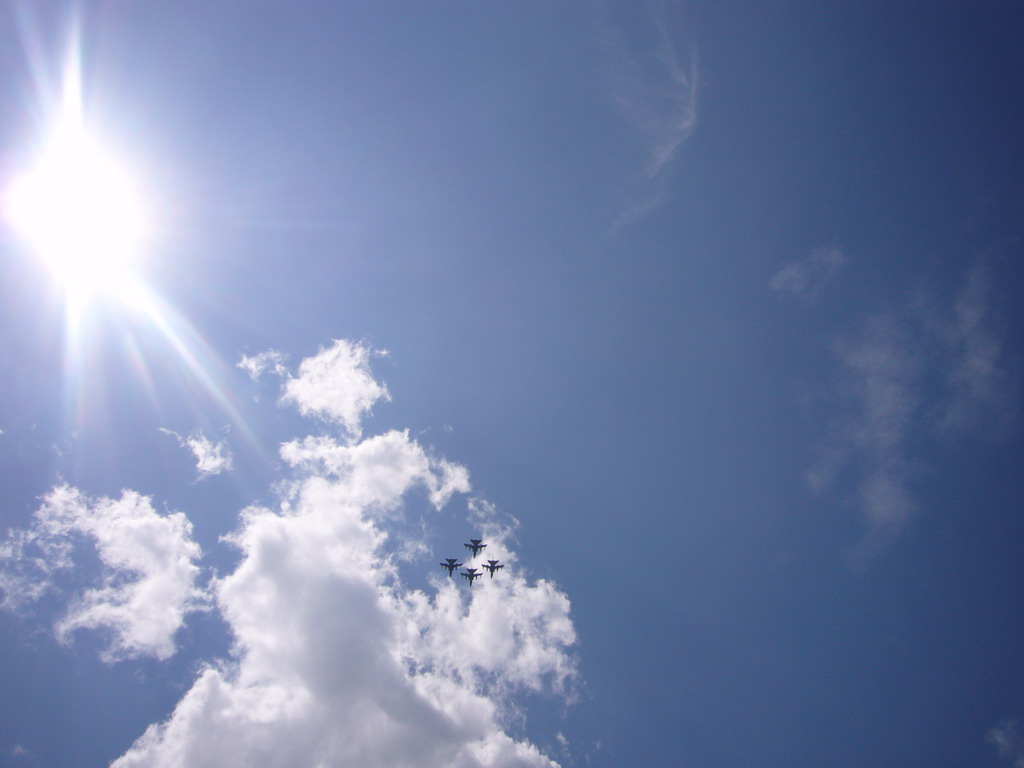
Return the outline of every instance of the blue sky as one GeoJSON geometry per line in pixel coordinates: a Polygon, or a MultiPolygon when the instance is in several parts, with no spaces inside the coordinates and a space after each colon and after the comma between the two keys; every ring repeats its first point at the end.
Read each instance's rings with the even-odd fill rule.
{"type": "MultiPolygon", "coordinates": [[[[0,178],[6,210],[0,234],[0,465],[4,491],[0,508],[0,762],[14,766],[538,765],[843,766],[986,768],[1024,765],[1021,376],[1024,71],[1020,11],[1010,3],[561,3],[9,3],[0,14],[0,178]],[[102,189],[78,201],[88,220],[70,223],[51,189],[30,232],[13,201],[69,113],[129,178],[146,226],[123,270],[59,233],[93,233],[102,189]],[[479,535],[507,568],[470,586],[438,566],[479,535]]],[[[133,208],[122,201],[102,253],[125,239],[133,208]]]]}

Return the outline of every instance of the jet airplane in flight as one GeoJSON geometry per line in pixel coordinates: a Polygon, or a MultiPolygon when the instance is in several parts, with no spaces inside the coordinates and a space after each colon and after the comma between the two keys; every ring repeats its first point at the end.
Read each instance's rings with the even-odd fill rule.
{"type": "Polygon", "coordinates": [[[450,577],[453,577],[454,570],[462,566],[464,563],[457,562],[456,558],[446,558],[446,562],[439,564],[448,570],[450,577]]]}
{"type": "Polygon", "coordinates": [[[505,566],[503,564],[499,564],[499,560],[488,560],[486,564],[482,567],[488,570],[490,578],[494,579],[493,578],[495,571],[503,568],[505,566]]]}
{"type": "Polygon", "coordinates": [[[462,571],[461,575],[469,580],[471,587],[474,580],[482,576],[482,572],[480,572],[475,568],[468,568],[466,571],[462,571]]]}
{"type": "Polygon", "coordinates": [[[487,547],[487,544],[482,543],[482,539],[470,539],[470,543],[464,544],[465,548],[472,550],[472,556],[475,558],[483,549],[487,547]]]}

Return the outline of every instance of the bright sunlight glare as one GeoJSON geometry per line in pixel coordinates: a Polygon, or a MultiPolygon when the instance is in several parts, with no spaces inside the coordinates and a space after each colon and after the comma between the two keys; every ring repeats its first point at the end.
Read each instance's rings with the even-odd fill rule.
{"type": "Polygon", "coordinates": [[[47,265],[69,294],[82,298],[100,294],[123,296],[133,283],[132,272],[140,253],[147,228],[147,216],[138,187],[130,175],[85,129],[81,107],[80,90],[76,73],[69,73],[65,86],[63,110],[50,137],[27,171],[14,179],[5,191],[4,212],[12,228],[47,265]]]}
{"type": "MultiPolygon", "coordinates": [[[[111,328],[145,384],[154,381],[158,371],[180,373],[187,396],[200,391],[222,407],[232,424],[244,424],[227,392],[228,371],[201,334],[143,278],[143,259],[152,258],[157,226],[152,203],[157,184],[140,184],[140,175],[123,158],[114,139],[106,141],[98,118],[90,119],[84,105],[78,23],[73,20],[60,89],[51,94],[43,87],[38,95],[40,113],[46,117],[41,129],[12,172],[0,179],[0,223],[19,239],[60,285],[65,335],[64,381],[70,434],[82,429],[89,418],[102,419],[106,399],[107,372],[94,366],[94,342],[110,337],[111,328]]],[[[243,425],[242,432],[253,446],[257,444],[255,436],[243,425]]]]}

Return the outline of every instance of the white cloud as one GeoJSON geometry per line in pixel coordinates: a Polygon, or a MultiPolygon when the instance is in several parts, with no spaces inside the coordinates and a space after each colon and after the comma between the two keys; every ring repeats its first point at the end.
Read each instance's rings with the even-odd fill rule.
{"type": "Polygon", "coordinates": [[[857,555],[866,556],[874,553],[875,548],[902,530],[918,507],[910,488],[911,475],[900,462],[894,461],[888,464],[871,468],[866,472],[859,485],[858,491],[860,506],[868,525],[869,533],[857,555]]]}
{"type": "Polygon", "coordinates": [[[201,430],[197,430],[190,434],[187,438],[169,429],[159,428],[162,433],[175,437],[182,447],[187,447],[193,454],[196,460],[199,480],[231,470],[233,465],[233,458],[226,441],[221,441],[215,444],[206,437],[201,430]]]}
{"type": "Polygon", "coordinates": [[[72,542],[63,536],[47,536],[44,532],[31,529],[9,529],[6,539],[0,543],[0,592],[2,596],[0,607],[14,611],[26,604],[36,602],[52,589],[54,575],[71,567],[72,542]]]}
{"type": "Polygon", "coordinates": [[[680,18],[669,18],[672,8],[663,3],[650,4],[645,26],[629,31],[640,38],[627,43],[627,35],[609,23],[605,25],[603,37],[610,64],[612,98],[620,113],[640,138],[645,159],[643,174],[647,187],[619,218],[616,224],[622,226],[638,219],[660,204],[665,194],[667,172],[684,142],[696,128],[698,77],[696,50],[681,53],[673,31],[682,24],[680,18]]]}
{"type": "Polygon", "coordinates": [[[989,282],[984,272],[976,269],[969,274],[951,307],[919,301],[902,313],[879,314],[866,319],[857,333],[837,344],[839,413],[832,423],[830,440],[819,459],[805,476],[811,489],[818,493],[837,482],[844,470],[851,470],[857,504],[869,529],[860,555],[869,555],[904,527],[919,507],[912,488],[916,478],[928,470],[918,458],[920,447],[932,442],[969,433],[990,436],[1004,432],[1016,418],[1017,382],[1010,376],[1000,341],[989,320],[989,282]],[[945,387],[928,386],[934,381],[947,382],[945,387]]]}
{"type": "Polygon", "coordinates": [[[214,444],[200,433],[188,439],[187,444],[197,459],[197,468],[200,478],[218,474],[232,469],[232,456],[224,441],[214,444]]]}
{"type": "Polygon", "coordinates": [[[318,354],[301,362],[298,377],[286,379],[282,402],[295,404],[304,416],[311,416],[342,426],[354,440],[361,436],[361,420],[379,399],[391,400],[387,388],[374,379],[369,368],[370,349],[360,344],[336,339],[332,347],[320,350],[318,354]]]}
{"type": "Polygon", "coordinates": [[[844,411],[834,424],[832,444],[807,475],[808,484],[818,492],[832,483],[843,466],[852,461],[857,468],[859,505],[873,539],[883,539],[901,530],[916,507],[907,485],[910,479],[906,443],[919,402],[916,392],[922,368],[910,335],[900,321],[892,315],[877,315],[867,319],[856,337],[841,342],[836,349],[840,367],[840,395],[844,411]]]}
{"type": "Polygon", "coordinates": [[[990,307],[991,279],[985,268],[977,267],[970,272],[963,288],[955,300],[952,319],[940,332],[949,348],[949,363],[946,371],[947,395],[940,408],[939,427],[945,430],[962,431],[981,431],[1002,436],[1018,420],[1017,382],[1009,369],[1003,353],[1001,340],[996,335],[990,307]]]}
{"type": "Polygon", "coordinates": [[[455,492],[465,493],[470,490],[468,471],[463,467],[438,458],[431,459],[419,444],[411,440],[407,431],[392,431],[349,445],[341,445],[326,437],[310,437],[282,444],[281,457],[290,465],[344,478],[352,494],[351,501],[363,507],[371,506],[392,508],[414,480],[422,482],[427,489],[431,503],[440,510],[455,492]]]}
{"type": "MultiPolygon", "coordinates": [[[[300,377],[286,382],[286,391],[303,412],[340,424],[345,442],[319,435],[282,444],[280,453],[295,477],[280,485],[281,499],[277,509],[254,507],[242,511],[239,528],[227,539],[242,553],[237,569],[213,584],[216,604],[234,637],[232,658],[208,664],[165,723],[153,724],[114,766],[126,767],[279,766],[549,766],[556,765],[532,744],[509,733],[520,714],[513,699],[520,691],[547,691],[570,697],[577,669],[569,650],[576,640],[567,597],[548,581],[531,582],[521,570],[511,567],[471,588],[434,572],[436,557],[419,558],[431,589],[417,589],[403,582],[395,554],[405,548],[395,535],[413,504],[445,505],[454,494],[469,492],[468,474],[463,467],[432,456],[403,430],[361,439],[360,416],[387,391],[369,377],[365,348],[337,341],[333,347],[300,364],[300,377]]],[[[514,565],[510,528],[486,502],[472,502],[472,524],[492,538],[489,552],[514,565]]]]}
{"type": "Polygon", "coordinates": [[[863,450],[878,454],[896,451],[904,441],[914,411],[918,404],[915,386],[921,372],[921,364],[909,335],[903,325],[893,315],[878,315],[868,318],[858,338],[838,345],[839,359],[846,372],[845,385],[848,394],[855,402],[859,417],[849,425],[849,436],[852,443],[863,450]]]}
{"type": "Polygon", "coordinates": [[[10,755],[14,760],[14,764],[23,765],[41,765],[41,762],[31,750],[20,744],[15,744],[10,751],[10,755]]]}
{"type": "Polygon", "coordinates": [[[772,290],[806,300],[816,300],[825,288],[833,282],[842,268],[848,260],[837,247],[819,248],[802,260],[789,262],[770,279],[769,286],[772,290]]]}
{"type": "Polygon", "coordinates": [[[873,537],[893,535],[903,528],[916,507],[908,487],[906,444],[913,414],[918,405],[915,389],[921,373],[921,366],[906,332],[890,315],[869,318],[862,336],[853,344],[841,346],[840,357],[848,376],[847,381],[858,414],[847,426],[849,440],[859,454],[863,475],[859,484],[860,505],[873,537]]]}
{"type": "Polygon", "coordinates": [[[685,59],[681,58],[673,40],[664,8],[656,6],[650,18],[652,39],[650,48],[645,54],[631,59],[632,76],[626,78],[623,89],[620,93],[620,105],[650,142],[650,163],[646,173],[652,179],[660,175],[674,159],[679,147],[696,126],[697,65],[695,52],[691,52],[685,59]]]}
{"type": "Polygon", "coordinates": [[[106,630],[111,636],[103,657],[110,661],[149,655],[165,660],[175,652],[174,637],[189,612],[204,608],[206,595],[196,584],[201,551],[191,537],[192,526],[181,512],[160,515],[153,507],[150,498],[125,490],[120,499],[90,499],[73,487],[65,485],[53,488],[35,513],[31,529],[12,531],[0,551],[0,584],[5,590],[5,604],[12,607],[38,599],[53,587],[56,574],[73,569],[76,543],[85,539],[93,546],[102,566],[98,585],[76,593],[65,616],[56,623],[56,636],[65,642],[76,629],[106,630]]]}
{"type": "Polygon", "coordinates": [[[1005,719],[986,733],[985,741],[994,748],[1001,759],[1015,768],[1024,768],[1024,731],[1023,733],[1019,719],[1005,719]]]}
{"type": "Polygon", "coordinates": [[[277,350],[270,349],[251,357],[243,355],[236,366],[245,370],[254,381],[258,379],[265,370],[270,370],[277,375],[284,376],[288,373],[284,363],[287,357],[277,350]]]}

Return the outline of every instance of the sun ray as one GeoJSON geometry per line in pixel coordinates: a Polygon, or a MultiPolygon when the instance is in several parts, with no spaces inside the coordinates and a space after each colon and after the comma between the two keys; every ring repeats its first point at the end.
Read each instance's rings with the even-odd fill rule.
{"type": "Polygon", "coordinates": [[[34,75],[40,115],[39,138],[16,173],[0,189],[3,218],[31,256],[47,268],[62,296],[64,323],[63,371],[65,422],[69,435],[102,427],[116,401],[116,374],[99,364],[106,353],[124,357],[129,374],[157,414],[175,397],[198,419],[226,419],[241,438],[264,460],[272,462],[228,393],[230,378],[238,372],[226,365],[201,335],[143,276],[144,257],[156,251],[150,195],[112,145],[105,144],[84,99],[82,55],[79,25],[73,20],[58,88],[47,87],[45,59],[31,34],[23,40],[34,75]],[[118,352],[111,353],[110,340],[116,336],[118,352]]]}
{"type": "Polygon", "coordinates": [[[239,432],[250,449],[260,456],[262,460],[271,461],[273,457],[264,450],[263,443],[251,429],[230,395],[229,378],[237,374],[234,367],[229,368],[194,327],[165,300],[142,284],[138,284],[135,290],[132,308],[147,320],[145,327],[155,330],[173,352],[175,358],[192,381],[198,384],[205,397],[213,401],[239,432]]]}

